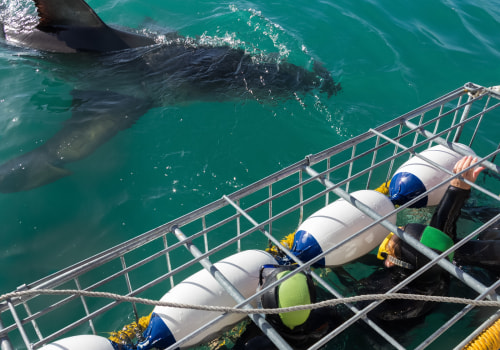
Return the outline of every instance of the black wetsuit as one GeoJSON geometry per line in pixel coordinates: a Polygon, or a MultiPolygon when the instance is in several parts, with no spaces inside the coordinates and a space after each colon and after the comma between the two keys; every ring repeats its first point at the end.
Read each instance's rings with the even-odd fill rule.
{"type": "MultiPolygon", "coordinates": [[[[443,232],[456,241],[456,225],[461,209],[470,194],[470,190],[464,190],[450,185],[438,206],[429,225],[443,232]]],[[[388,291],[408,277],[415,271],[396,266],[389,268],[381,267],[369,276],[354,283],[354,291],[355,295],[368,294],[380,294],[388,291]]],[[[428,313],[436,304],[431,302],[404,300],[393,300],[384,302],[369,313],[370,316],[383,321],[394,321],[416,319],[428,313]]],[[[416,279],[398,291],[398,293],[430,295],[439,296],[448,294],[450,277],[448,273],[439,266],[435,265],[416,279]]],[[[408,245],[403,243],[406,258],[404,253],[401,260],[406,260],[408,255],[412,256],[412,263],[417,269],[426,264],[429,259],[408,245]]],[[[426,226],[414,223],[405,225],[404,230],[418,239],[426,226]]],[[[360,303],[362,307],[370,304],[370,302],[360,303]]],[[[345,276],[340,273],[340,278],[345,281],[345,276]]]]}
{"type": "MultiPolygon", "coordinates": [[[[486,269],[498,275],[500,272],[500,221],[498,221],[480,234],[477,239],[469,241],[455,252],[454,260],[457,265],[464,266],[474,266],[486,269]]],[[[442,200],[434,215],[430,225],[438,228],[443,227],[441,230],[451,236],[455,243],[458,241],[456,233],[456,223],[461,210],[470,193],[470,190],[465,190],[450,186],[442,200]]]]}
{"type": "MultiPolygon", "coordinates": [[[[279,333],[287,343],[291,345],[294,349],[306,349],[341,324],[341,316],[337,308],[329,307],[312,310],[310,315],[306,323],[291,330],[285,326],[273,322],[272,325],[279,333]]],[[[263,335],[260,329],[251,321],[247,326],[245,332],[238,339],[232,349],[237,350],[267,350],[276,349],[275,345],[271,342],[267,336],[263,335]]]]}
{"type": "Polygon", "coordinates": [[[458,188],[453,186],[449,186],[438,206],[433,216],[429,225],[438,229],[450,236],[455,243],[457,241],[456,224],[461,212],[462,208],[469,197],[471,191],[458,188]]]}
{"type": "Polygon", "coordinates": [[[468,267],[472,266],[484,269],[493,274],[496,278],[500,277],[500,219],[498,221],[481,233],[479,235],[477,239],[469,241],[463,246],[457,249],[455,256],[455,261],[457,265],[464,267],[468,267]]]}
{"type": "MultiPolygon", "coordinates": [[[[345,312],[342,312],[342,307],[323,307],[325,308],[311,310],[305,322],[291,329],[284,324],[279,315],[270,314],[266,316],[266,320],[275,328],[285,341],[295,349],[306,349],[318,341],[327,334],[342,323],[345,312]]],[[[239,350],[245,349],[254,350],[268,350],[277,348],[273,344],[252,321],[247,326],[244,333],[239,337],[232,349],[239,350]]],[[[330,294],[326,295],[326,291],[315,286],[312,277],[308,274],[303,274],[306,276],[310,302],[315,303],[317,299],[324,300],[330,298],[330,294]]],[[[263,308],[275,308],[279,306],[278,295],[278,286],[262,296],[261,300],[263,308]]],[[[275,281],[280,271],[293,270],[296,266],[277,266],[274,271],[266,278],[265,282],[261,279],[259,284],[263,289],[275,281]]]]}

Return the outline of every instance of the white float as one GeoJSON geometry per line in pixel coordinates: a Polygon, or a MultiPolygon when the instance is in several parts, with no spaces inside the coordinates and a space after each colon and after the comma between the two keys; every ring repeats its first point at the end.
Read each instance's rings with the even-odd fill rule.
{"type": "Polygon", "coordinates": [[[68,337],[54,342],[41,348],[40,350],[102,350],[115,350],[111,342],[107,338],[95,335],[78,335],[76,336],[68,337]]]}
{"type": "MultiPolygon", "coordinates": [[[[153,343],[161,348],[172,344],[219,316],[222,313],[165,307],[155,307],[148,329],[145,333],[147,339],[142,343],[138,344],[138,349],[149,349],[153,343]],[[160,335],[153,335],[159,331],[160,335]]],[[[161,301],[207,305],[226,306],[230,307],[237,305],[235,301],[206,270],[202,270],[179,283],[161,298],[161,301]]],[[[238,290],[246,299],[254,294],[258,285],[260,266],[268,264],[276,264],[276,260],[268,252],[257,250],[248,250],[233,255],[214,264],[217,268],[238,290]]],[[[221,321],[213,325],[180,346],[182,348],[194,346],[230,327],[243,319],[246,315],[240,314],[230,314],[221,321]]]]}
{"type": "MultiPolygon", "coordinates": [[[[389,195],[392,201],[396,205],[402,205],[406,203],[410,200],[430,189],[446,179],[450,178],[450,175],[418,157],[412,157],[396,170],[391,180],[389,188],[389,195]]],[[[452,172],[454,165],[464,156],[442,145],[438,145],[424,151],[419,154],[436,163],[448,170],[452,172]]],[[[418,208],[437,205],[443,196],[448,186],[445,184],[432,192],[409,207],[418,208]]],[[[455,145],[472,155],[476,154],[468,146],[456,143],[455,145]]]]}
{"type": "MultiPolygon", "coordinates": [[[[374,220],[343,199],[339,199],[314,213],[301,224],[295,233],[293,245],[291,251],[303,261],[308,261],[337,244],[348,238],[373,222],[374,220]]],[[[375,225],[347,243],[334,250],[314,266],[339,266],[354,260],[366,254],[378,246],[389,233],[387,229],[380,225],[375,225]]],[[[350,194],[355,198],[382,216],[386,215],[395,209],[388,197],[376,191],[370,190],[361,190],[350,194]]],[[[393,215],[388,218],[391,223],[395,224],[397,218],[393,215]]]]}

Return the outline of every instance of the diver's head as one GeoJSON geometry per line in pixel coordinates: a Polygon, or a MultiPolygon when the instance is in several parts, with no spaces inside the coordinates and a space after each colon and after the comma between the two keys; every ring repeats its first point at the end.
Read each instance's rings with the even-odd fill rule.
{"type": "Polygon", "coordinates": [[[378,251],[377,258],[381,260],[385,260],[384,265],[389,268],[394,266],[398,266],[409,270],[413,270],[415,268],[412,264],[401,259],[401,246],[405,243],[397,236],[391,232],[384,240],[380,245],[378,251]]]}
{"type": "MultiPolygon", "coordinates": [[[[392,233],[379,245],[378,258],[385,261],[384,263],[386,267],[391,267],[398,266],[407,270],[416,270],[428,263],[429,259],[424,255],[392,233]]],[[[442,232],[432,227],[414,223],[407,225],[403,228],[405,232],[439,254],[453,245],[452,239],[442,232]]],[[[435,265],[424,274],[434,274],[439,267],[435,265]]],[[[453,256],[450,254],[449,258],[452,260],[453,256]]]]}
{"type": "MultiPolygon", "coordinates": [[[[315,291],[313,282],[310,275],[302,272],[300,272],[285,280],[279,285],[263,294],[261,298],[263,308],[282,308],[310,304],[315,302],[315,291]]],[[[268,315],[268,320],[275,326],[284,326],[290,330],[302,325],[308,320],[311,310],[300,310],[298,311],[289,312],[276,315],[268,315]]],[[[285,270],[277,268],[266,280],[262,288],[278,280],[292,272],[289,268],[285,270]]]]}

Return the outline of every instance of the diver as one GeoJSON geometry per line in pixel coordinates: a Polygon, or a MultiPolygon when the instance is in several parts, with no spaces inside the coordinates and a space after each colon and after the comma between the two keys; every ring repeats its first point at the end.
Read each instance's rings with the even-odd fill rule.
{"type": "MultiPolygon", "coordinates": [[[[463,206],[470,195],[470,185],[456,177],[451,180],[448,188],[435,211],[429,225],[410,223],[403,227],[404,231],[439,254],[451,247],[457,240],[456,224],[463,206]]],[[[379,294],[384,293],[391,289],[409,276],[415,271],[429,262],[428,258],[392,233],[380,245],[377,257],[384,261],[385,269],[379,269],[369,276],[355,283],[356,294],[379,294]]],[[[427,314],[434,307],[435,303],[424,301],[393,300],[383,302],[368,314],[382,321],[409,320],[416,319],[427,314]]],[[[448,273],[438,265],[435,265],[397,292],[406,293],[439,296],[448,295],[450,277],[448,273]]],[[[452,172],[458,173],[475,164],[478,158],[467,156],[457,161],[452,172]]],[[[464,179],[474,182],[485,167],[477,166],[462,174],[464,179]]],[[[454,254],[449,254],[448,259],[453,262],[454,254]]],[[[457,251],[455,255],[464,255],[457,251]]]]}
{"type": "MultiPolygon", "coordinates": [[[[338,326],[343,322],[341,308],[337,307],[327,307],[311,310],[302,310],[285,313],[266,315],[266,319],[294,349],[306,349],[338,326]]],[[[311,275],[307,272],[299,272],[262,295],[260,300],[263,308],[282,308],[300,305],[307,305],[317,302],[317,293],[321,290],[315,286],[311,275]]],[[[232,349],[236,350],[251,349],[267,350],[277,348],[252,321],[246,327],[245,331],[238,339],[232,349]]],[[[295,269],[297,265],[273,265],[262,267],[260,276],[259,287],[261,289],[282,278],[295,269]],[[262,273],[267,269],[270,273],[264,278],[262,273]]]]}

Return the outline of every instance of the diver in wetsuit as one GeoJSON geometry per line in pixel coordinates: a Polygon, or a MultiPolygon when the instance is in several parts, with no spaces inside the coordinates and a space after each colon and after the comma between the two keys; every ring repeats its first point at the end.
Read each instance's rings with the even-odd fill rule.
{"type": "MultiPolygon", "coordinates": [[[[454,178],[438,206],[428,226],[414,223],[408,224],[402,229],[413,237],[439,254],[451,247],[456,241],[456,225],[462,207],[470,195],[470,186],[458,178],[454,178]]],[[[360,281],[356,288],[357,294],[384,293],[405,279],[418,269],[429,262],[429,259],[395,235],[391,233],[379,247],[378,258],[384,260],[385,269],[380,269],[368,277],[360,281]]],[[[384,321],[415,319],[428,313],[436,303],[422,301],[392,300],[382,303],[368,314],[384,321]]],[[[449,276],[439,265],[435,265],[397,292],[402,293],[407,293],[439,296],[448,294],[449,276]]],[[[458,161],[453,169],[454,173],[458,173],[477,162],[477,158],[467,156],[458,161]]],[[[473,183],[484,167],[475,167],[461,175],[473,183]]],[[[447,257],[452,261],[453,253],[447,257]]]]}
{"type": "MultiPolygon", "coordinates": [[[[278,314],[266,314],[266,319],[294,349],[306,349],[342,323],[342,318],[338,307],[325,307],[320,309],[308,310],[303,310],[278,314]]],[[[268,308],[289,307],[299,305],[308,305],[316,302],[316,294],[318,290],[315,286],[312,278],[309,273],[299,272],[274,288],[263,294],[261,298],[262,308],[268,308]]],[[[272,342],[266,337],[254,323],[249,323],[245,331],[235,344],[233,350],[251,349],[266,350],[276,348],[272,342]]],[[[282,278],[291,272],[296,266],[272,266],[272,271],[264,280],[261,273],[260,286],[263,288],[282,278]]]]}

